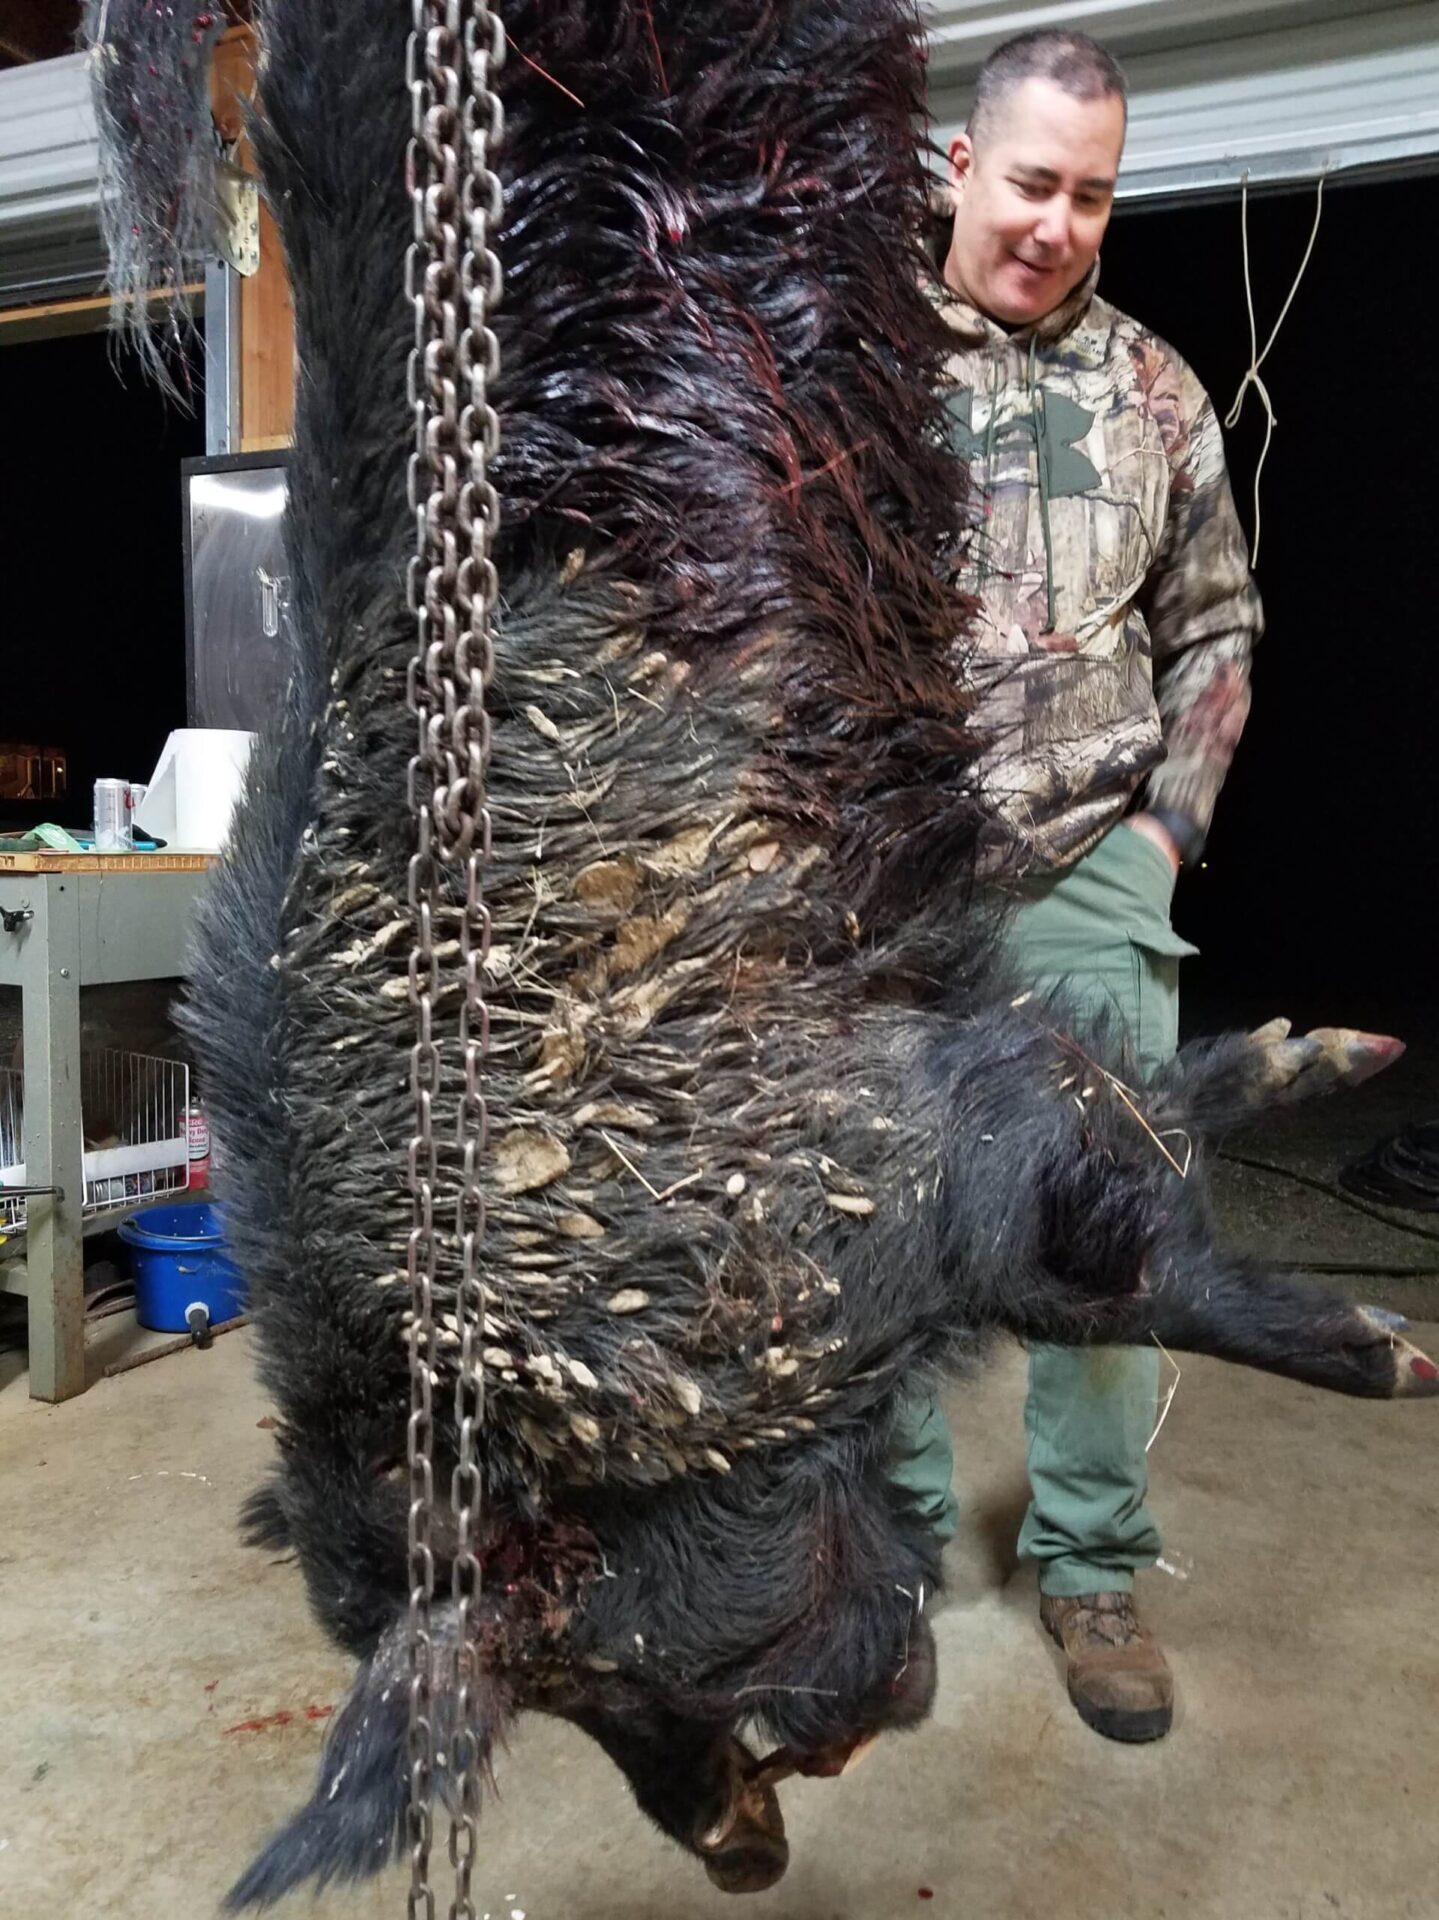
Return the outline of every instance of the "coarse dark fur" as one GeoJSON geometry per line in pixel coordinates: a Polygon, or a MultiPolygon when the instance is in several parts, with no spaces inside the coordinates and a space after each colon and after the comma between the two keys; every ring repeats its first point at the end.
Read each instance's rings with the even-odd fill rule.
{"type": "MultiPolygon", "coordinates": [[[[747,1716],[802,1753],[923,1717],[933,1678],[921,1597],[937,1583],[937,1550],[884,1473],[888,1432],[901,1400],[974,1355],[992,1330],[1066,1343],[1162,1340],[1358,1394],[1418,1390],[1410,1350],[1381,1319],[1261,1273],[1216,1248],[1204,1197],[1199,1138],[1269,1098],[1269,1056],[1237,1037],[1189,1050],[1130,1108],[1120,1051],[1018,994],[973,881],[980,836],[960,608],[943,582],[965,487],[944,446],[939,395],[946,331],[923,287],[916,21],[900,0],[512,0],[506,105],[500,577],[491,802],[488,1114],[481,1742],[526,1707],[569,1714],[624,1766],[646,1811],[689,1848],[726,1806],[725,1741],[747,1716]],[[1195,1162],[1180,1179],[1154,1138],[1189,1139],[1195,1162]]],[[[372,0],[270,0],[257,146],[293,278],[301,366],[288,524],[297,656],[288,706],[262,740],[196,948],[192,1012],[233,1240],[257,1313],[263,1377],[282,1414],[279,1471],[247,1509],[252,1539],[295,1548],[319,1619],[363,1667],[331,1734],[316,1795],[235,1889],[236,1905],[372,1871],[399,1845],[405,1800],[410,1049],[406,675],[408,515],[405,7],[372,0]]],[[[445,1237],[438,1294],[437,1485],[452,1454],[455,1248],[445,1237]]],[[[444,1019],[456,1010],[459,894],[440,914],[444,1019]]],[[[453,1129],[460,1074],[448,1058],[439,1125],[453,1129]]],[[[110,0],[111,34],[142,0],[110,0]]]]}

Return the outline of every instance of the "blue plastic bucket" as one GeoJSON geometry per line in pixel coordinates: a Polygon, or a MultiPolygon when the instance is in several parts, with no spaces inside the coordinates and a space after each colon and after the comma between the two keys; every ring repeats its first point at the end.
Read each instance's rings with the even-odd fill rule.
{"type": "Polygon", "coordinates": [[[243,1310],[241,1275],[226,1255],[221,1214],[212,1204],[194,1202],[146,1208],[121,1225],[118,1236],[131,1250],[136,1289],[136,1317],[141,1325],[152,1330],[183,1333],[188,1330],[187,1311],[193,1303],[202,1305],[212,1326],[232,1319],[243,1310]]]}

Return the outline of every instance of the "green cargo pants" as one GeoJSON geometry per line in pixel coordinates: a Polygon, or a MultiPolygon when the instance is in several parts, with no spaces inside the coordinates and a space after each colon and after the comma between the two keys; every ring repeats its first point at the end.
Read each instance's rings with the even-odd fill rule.
{"type": "MultiPolygon", "coordinates": [[[[1036,1344],[1030,1354],[1026,1426],[1031,1503],[1020,1531],[1019,1553],[1038,1563],[1041,1591],[1058,1595],[1130,1589],[1134,1570],[1153,1563],[1161,1551],[1160,1535],[1147,1507],[1147,1444],[1156,1414],[1159,1354],[1154,1348],[1069,1349],[1036,1344]]],[[[1161,851],[1144,837],[1120,825],[1074,866],[1029,885],[1013,921],[1011,950],[1025,980],[1041,992],[1060,985],[1083,1013],[1106,1011],[1123,1023],[1145,1074],[1171,1057],[1177,1044],[1179,959],[1197,950],[1174,934],[1168,918],[1174,878],[1161,851]]],[[[910,1491],[942,1540],[953,1536],[959,1511],[951,1489],[952,1449],[942,1413],[931,1401],[914,1403],[900,1423],[893,1447],[891,1478],[910,1491]]]]}

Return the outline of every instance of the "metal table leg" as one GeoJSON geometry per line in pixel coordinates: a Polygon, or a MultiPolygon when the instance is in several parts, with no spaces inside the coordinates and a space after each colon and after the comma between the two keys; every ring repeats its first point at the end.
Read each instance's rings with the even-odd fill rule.
{"type": "Polygon", "coordinates": [[[26,1185],[60,1187],[61,1193],[29,1198],[26,1254],[29,1331],[29,1372],[31,1397],[59,1402],[85,1390],[83,1251],[83,1145],[80,1086],[79,954],[79,890],[71,876],[36,876],[29,894],[35,917],[23,928],[21,970],[23,1004],[26,1185]]]}

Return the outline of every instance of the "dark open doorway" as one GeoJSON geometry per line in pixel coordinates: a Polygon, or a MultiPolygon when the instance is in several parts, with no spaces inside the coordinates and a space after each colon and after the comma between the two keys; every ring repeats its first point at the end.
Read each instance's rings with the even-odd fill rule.
{"type": "MultiPolygon", "coordinates": [[[[1263,478],[1259,566],[1269,628],[1256,660],[1254,709],[1215,822],[1205,871],[1184,881],[1176,912],[1204,953],[1190,973],[1190,1001],[1257,1015],[1282,1008],[1299,1022],[1331,1018],[1397,1030],[1434,995],[1426,935],[1433,925],[1439,797],[1430,736],[1439,699],[1439,647],[1432,632],[1434,531],[1439,484],[1432,452],[1439,372],[1423,320],[1415,241],[1432,222],[1439,182],[1421,178],[1329,187],[1311,265],[1263,373],[1279,420],[1263,478]]],[[[1225,203],[1117,213],[1105,246],[1103,292],[1170,340],[1198,371],[1223,418],[1249,363],[1238,197],[1225,203]]],[[[1252,198],[1248,235],[1261,347],[1282,305],[1311,231],[1314,190],[1252,198]]],[[[1253,467],[1262,441],[1263,411],[1251,392],[1239,428],[1227,436],[1240,516],[1253,537],[1253,467]]]]}
{"type": "Polygon", "coordinates": [[[66,756],[66,795],[32,801],[0,800],[0,825],[19,829],[50,820],[69,826],[88,827],[97,777],[147,778],[170,731],[185,724],[185,646],[180,461],[204,449],[201,353],[192,354],[195,389],[190,412],[168,400],[108,334],[96,333],[22,343],[0,349],[0,416],[6,421],[6,457],[10,478],[4,524],[6,672],[1,738],[53,745],[66,756]]]}

